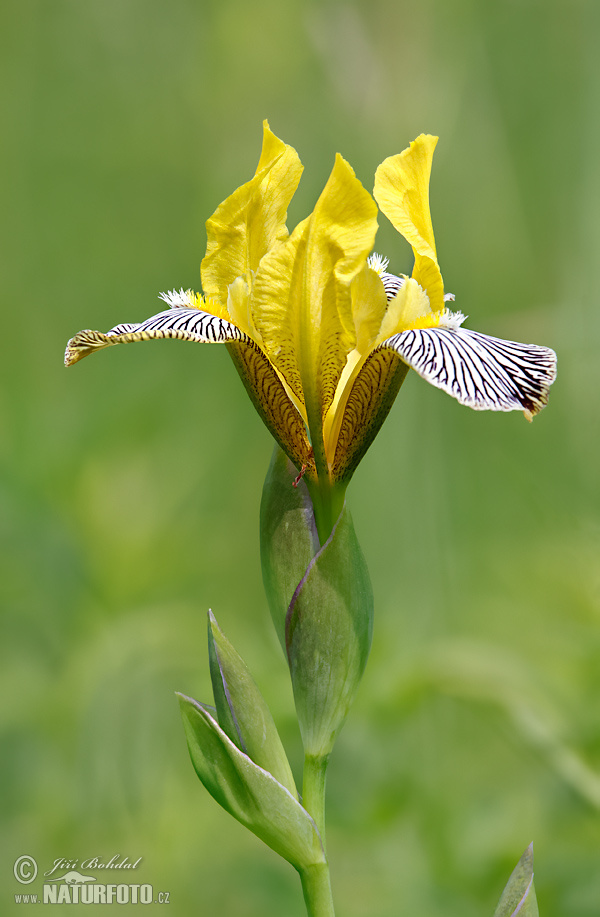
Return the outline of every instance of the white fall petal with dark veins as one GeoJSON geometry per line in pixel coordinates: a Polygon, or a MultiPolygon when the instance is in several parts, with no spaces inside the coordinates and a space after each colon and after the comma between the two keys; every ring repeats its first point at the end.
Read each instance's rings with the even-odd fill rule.
{"type": "Polygon", "coordinates": [[[169,338],[201,343],[224,343],[232,341],[249,342],[249,338],[234,324],[197,308],[186,308],[177,306],[157,314],[140,323],[120,323],[105,333],[89,330],[83,330],[73,337],[68,343],[65,354],[65,364],[68,366],[94,351],[116,344],[169,338]]]}
{"type": "Polygon", "coordinates": [[[548,389],[556,377],[556,354],[548,348],[490,337],[449,322],[446,326],[409,330],[393,335],[380,346],[393,350],[424,379],[473,409],[500,411],[523,410],[528,419],[547,404],[548,389]]]}

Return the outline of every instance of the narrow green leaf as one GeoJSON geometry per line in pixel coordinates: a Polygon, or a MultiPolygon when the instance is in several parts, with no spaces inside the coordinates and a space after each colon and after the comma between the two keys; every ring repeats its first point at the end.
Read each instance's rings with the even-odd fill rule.
{"type": "Polygon", "coordinates": [[[539,913],[533,880],[534,875],[533,868],[533,844],[530,844],[523,854],[513,872],[504,890],[493,917],[534,917],[539,917],[539,913]]]}
{"type": "Polygon", "coordinates": [[[297,790],[287,757],[268,706],[244,662],[220,629],[213,614],[209,611],[208,633],[210,668],[218,722],[221,728],[234,744],[256,764],[268,772],[297,798],[297,790]]]}
{"type": "Polygon", "coordinates": [[[192,699],[178,694],[191,759],[198,777],[215,800],[241,823],[300,871],[326,861],[320,837],[313,820],[289,791],[270,774],[257,765],[232,742],[205,708],[192,699]]]}
{"type": "Polygon", "coordinates": [[[311,563],[290,604],[286,622],[286,644],[297,712],[306,753],[319,757],[330,753],[336,736],[344,721],[365,668],[371,644],[373,620],[373,595],[367,566],[355,534],[349,510],[345,505],[330,538],[311,563]]]}
{"type": "Polygon", "coordinates": [[[297,586],[304,576],[310,562],[320,548],[311,501],[305,482],[301,479],[294,488],[293,484],[298,472],[280,448],[275,448],[263,489],[260,514],[261,560],[264,586],[274,625],[284,651],[286,650],[285,625],[287,611],[297,586]]]}

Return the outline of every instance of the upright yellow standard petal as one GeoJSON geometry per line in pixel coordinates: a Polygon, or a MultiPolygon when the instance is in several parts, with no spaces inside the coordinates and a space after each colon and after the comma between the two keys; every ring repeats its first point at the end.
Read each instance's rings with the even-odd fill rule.
{"type": "Polygon", "coordinates": [[[311,217],[308,217],[297,226],[288,240],[270,251],[261,261],[253,287],[251,304],[253,319],[268,357],[289,386],[299,403],[305,406],[299,358],[300,341],[299,318],[302,309],[303,277],[307,241],[311,217]]]}
{"type": "Polygon", "coordinates": [[[400,154],[387,158],[376,170],[374,196],[381,210],[412,246],[415,258],[413,277],[427,293],[433,311],[440,311],[444,308],[443,283],[437,260],[429,203],[429,184],[433,154],[438,138],[431,135],[421,135],[400,154]]]}
{"type": "Polygon", "coordinates": [[[253,317],[269,357],[305,406],[317,468],[327,474],[327,461],[323,439],[323,419],[334,398],[336,387],[350,352],[356,344],[351,295],[351,282],[362,269],[373,244],[377,227],[377,209],[371,197],[359,182],[350,166],[338,155],[330,177],[311,216],[297,227],[290,239],[270,252],[263,258],[256,276],[252,301],[253,317]]]}
{"type": "Polygon", "coordinates": [[[207,250],[201,266],[202,283],[205,294],[223,304],[227,302],[229,285],[239,277],[243,277],[249,285],[262,257],[272,246],[288,238],[286,223],[287,209],[299,182],[303,167],[295,150],[278,139],[270,130],[266,120],[263,124],[263,147],[255,175],[250,181],[240,187],[221,204],[206,224],[207,234],[207,250]]]}
{"type": "Polygon", "coordinates": [[[358,180],[349,164],[338,154],[330,177],[312,215],[307,243],[300,324],[300,367],[308,414],[310,418],[309,402],[313,405],[321,423],[333,400],[337,384],[349,354],[356,344],[352,306],[351,283],[362,269],[373,246],[377,229],[377,209],[371,197],[358,180]]]}

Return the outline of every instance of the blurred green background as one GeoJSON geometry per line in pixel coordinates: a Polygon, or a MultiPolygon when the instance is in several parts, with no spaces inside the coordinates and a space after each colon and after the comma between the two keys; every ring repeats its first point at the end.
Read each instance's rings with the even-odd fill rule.
{"type": "MultiPolygon", "coordinates": [[[[171,914],[303,915],[300,887],[294,871],[218,808],[198,782],[189,763],[174,690],[210,699],[205,633],[208,606],[248,663],[272,708],[298,775],[302,755],[285,664],[266,609],[259,569],[257,508],[272,445],[223,349],[164,342],[109,351],[68,371],[61,364],[65,341],[81,328],[141,320],[159,309],[158,290],[198,286],[206,217],[256,168],[263,118],[299,152],[306,169],[289,218],[292,226],[311,210],[339,149],[370,190],[376,165],[424,130],[440,134],[432,181],[432,213],[445,285],[477,330],[555,347],[560,374],[546,411],[529,426],[521,416],[470,412],[411,374],[349,491],[349,501],[372,575],[377,609],[373,651],[361,689],[330,766],[328,815],[332,878],[340,917],[491,915],[512,867],[530,840],[535,842],[537,887],[542,917],[591,917],[600,913],[600,535],[598,492],[600,313],[596,280],[600,236],[600,6],[593,0],[378,0],[285,2],[268,0],[2,0],[0,18],[3,333],[0,407],[1,757],[0,761],[2,913],[11,913],[13,894],[29,890],[12,879],[12,862],[26,852],[45,865],[59,857],[144,856],[137,879],[171,892],[171,914]]],[[[398,273],[412,267],[409,247],[384,224],[377,243],[398,273]]]]}

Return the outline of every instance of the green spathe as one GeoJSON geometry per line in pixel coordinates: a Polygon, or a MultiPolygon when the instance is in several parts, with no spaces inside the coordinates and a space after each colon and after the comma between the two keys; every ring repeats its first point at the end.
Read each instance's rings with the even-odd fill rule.
{"type": "Polygon", "coordinates": [[[539,913],[533,880],[533,844],[530,844],[523,854],[513,872],[504,890],[493,917],[538,917],[539,913]]]}
{"type": "Polygon", "coordinates": [[[208,634],[210,669],[218,722],[221,728],[240,750],[249,756],[254,763],[268,772],[297,798],[297,792],[290,766],[269,708],[244,662],[220,629],[213,614],[209,611],[208,634]]]}
{"type": "Polygon", "coordinates": [[[330,536],[323,546],[319,545],[308,491],[301,481],[296,488],[292,485],[295,475],[293,467],[280,450],[276,450],[265,483],[261,508],[261,550],[264,584],[275,625],[288,657],[297,712],[306,754],[318,758],[329,754],[355,694],[367,661],[372,637],[373,599],[370,580],[365,560],[357,540],[349,511],[345,505],[330,536]]]}
{"type": "Polygon", "coordinates": [[[372,638],[373,600],[371,585],[366,563],[355,534],[349,511],[345,505],[330,538],[312,561],[290,604],[286,621],[286,644],[296,707],[306,754],[319,757],[329,754],[354,698],[367,661],[372,638]]]}
{"type": "Polygon", "coordinates": [[[311,561],[320,548],[311,500],[303,479],[293,486],[298,472],[280,448],[275,447],[264,485],[260,511],[260,533],[261,561],[264,587],[275,628],[284,651],[286,651],[285,622],[290,602],[311,561]]]}
{"type": "Polygon", "coordinates": [[[194,700],[183,695],[178,695],[192,763],[200,780],[216,801],[239,821],[301,872],[326,861],[320,836],[312,819],[292,794],[269,773],[257,765],[231,741],[208,711],[194,700]]]}

